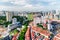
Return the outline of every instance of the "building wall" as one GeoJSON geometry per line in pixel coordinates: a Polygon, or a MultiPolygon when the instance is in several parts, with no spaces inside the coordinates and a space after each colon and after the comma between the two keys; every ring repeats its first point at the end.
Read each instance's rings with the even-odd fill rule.
{"type": "Polygon", "coordinates": [[[12,12],[5,12],[6,14],[6,19],[7,21],[11,21],[12,20],[12,16],[13,16],[12,12]]]}
{"type": "Polygon", "coordinates": [[[5,16],[4,11],[0,11],[0,16],[5,16]]]}

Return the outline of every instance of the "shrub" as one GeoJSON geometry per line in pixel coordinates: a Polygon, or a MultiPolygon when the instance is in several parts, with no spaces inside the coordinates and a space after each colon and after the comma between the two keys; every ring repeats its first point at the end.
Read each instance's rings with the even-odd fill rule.
{"type": "Polygon", "coordinates": [[[6,28],[9,24],[13,23],[11,22],[7,21],[9,22],[4,22],[3,25],[5,25],[6,28]]]}
{"type": "Polygon", "coordinates": [[[20,32],[20,36],[19,34],[18,40],[24,40],[25,38],[25,34],[27,30],[27,26],[25,26],[25,28],[20,32]]]}
{"type": "Polygon", "coordinates": [[[37,26],[43,28],[43,25],[38,23],[37,26]]]}

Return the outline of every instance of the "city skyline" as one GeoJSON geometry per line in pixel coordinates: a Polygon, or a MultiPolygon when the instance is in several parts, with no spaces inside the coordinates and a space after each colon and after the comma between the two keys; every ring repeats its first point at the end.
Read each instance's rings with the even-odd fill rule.
{"type": "Polygon", "coordinates": [[[3,10],[14,11],[12,10],[17,11],[36,11],[47,10],[60,9],[60,1],[58,0],[1,0],[0,3],[0,10],[3,10]]]}

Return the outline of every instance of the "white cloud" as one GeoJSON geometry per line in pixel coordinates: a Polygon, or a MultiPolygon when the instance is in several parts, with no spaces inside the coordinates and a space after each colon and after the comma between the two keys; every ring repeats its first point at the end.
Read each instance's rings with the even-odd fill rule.
{"type": "Polygon", "coordinates": [[[33,3],[35,2],[32,2],[31,4],[29,2],[31,2],[31,0],[1,0],[0,2],[9,2],[13,4],[13,5],[17,5],[15,6],[10,6],[2,5],[4,6],[0,5],[0,9],[9,10],[13,10],[11,9],[16,10],[22,10],[26,11],[24,10],[29,11],[27,10],[32,11],[37,11],[41,10],[54,9],[59,9],[60,7],[60,1],[56,0],[33,0],[36,2],[37,1],[40,3],[36,4],[32,4],[33,3]],[[44,2],[48,3],[48,5],[44,3],[44,2]],[[43,5],[42,3],[43,1],[43,5]],[[17,6],[18,5],[20,6],[17,6]]]}
{"type": "Polygon", "coordinates": [[[40,1],[49,2],[54,2],[58,0],[38,0],[40,1]]]}
{"type": "Polygon", "coordinates": [[[27,4],[23,7],[25,7],[29,8],[33,7],[33,5],[27,4]]]}
{"type": "Polygon", "coordinates": [[[56,5],[58,3],[56,2],[51,2],[50,5],[56,5]]]}
{"type": "Polygon", "coordinates": [[[12,0],[14,1],[9,1],[12,3],[18,5],[25,5],[27,3],[26,0],[12,0]]]}
{"type": "Polygon", "coordinates": [[[0,2],[8,2],[10,0],[0,0],[0,2]]]}

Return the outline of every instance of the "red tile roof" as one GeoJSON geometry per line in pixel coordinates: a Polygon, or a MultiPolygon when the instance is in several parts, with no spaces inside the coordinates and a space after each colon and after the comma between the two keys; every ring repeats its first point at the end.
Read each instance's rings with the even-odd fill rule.
{"type": "Polygon", "coordinates": [[[25,40],[30,40],[30,26],[27,30],[27,31],[25,35],[25,40]]]}
{"type": "Polygon", "coordinates": [[[50,33],[46,30],[41,29],[43,28],[37,27],[32,27],[32,31],[33,30],[37,32],[40,33],[40,34],[45,36],[48,37],[50,36],[50,33]]]}
{"type": "Polygon", "coordinates": [[[17,33],[13,36],[12,40],[17,40],[18,33],[17,33]]]}
{"type": "MultiPolygon", "coordinates": [[[[30,40],[30,35],[32,39],[33,40],[38,40],[39,38],[40,37],[35,38],[35,33],[34,32],[40,33],[40,34],[48,38],[50,35],[50,33],[46,30],[41,29],[43,28],[37,27],[31,27],[32,31],[31,32],[30,28],[29,26],[25,35],[25,40],[30,40]]],[[[46,38],[44,39],[48,40],[46,38]]]]}
{"type": "Polygon", "coordinates": [[[56,37],[54,37],[53,40],[60,40],[60,39],[59,39],[56,37]]]}
{"type": "Polygon", "coordinates": [[[60,40],[60,33],[59,33],[52,39],[55,40],[60,40]]]}
{"type": "Polygon", "coordinates": [[[31,32],[31,36],[32,40],[35,40],[35,36],[34,32],[31,32]]]}
{"type": "Polygon", "coordinates": [[[39,33],[42,34],[45,36],[49,37],[50,35],[50,34],[47,30],[43,30],[39,33]]]}

